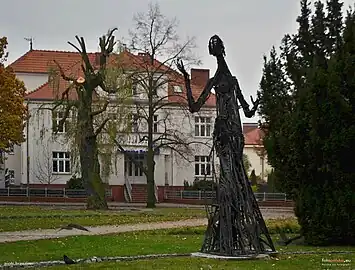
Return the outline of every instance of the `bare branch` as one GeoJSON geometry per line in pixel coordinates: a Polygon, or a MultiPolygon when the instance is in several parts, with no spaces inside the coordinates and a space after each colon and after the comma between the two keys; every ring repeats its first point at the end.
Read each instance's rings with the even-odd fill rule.
{"type": "Polygon", "coordinates": [[[106,118],[97,129],[95,133],[95,136],[99,136],[97,135],[100,134],[108,121],[110,121],[110,118],[106,118]]]}
{"type": "Polygon", "coordinates": [[[82,52],[77,46],[72,43],[73,42],[68,41],[69,46],[70,45],[74,48],[81,54],[82,52]]]}
{"type": "Polygon", "coordinates": [[[71,109],[74,106],[70,105],[67,105],[65,109],[63,117],[59,122],[56,131],[55,129],[55,134],[57,134],[58,130],[62,130],[65,122],[67,121],[67,119],[69,116],[71,109]]]}
{"type": "Polygon", "coordinates": [[[100,109],[91,113],[91,116],[95,116],[100,114],[106,111],[107,108],[109,104],[109,102],[110,101],[106,100],[103,107],[100,109]]]}
{"type": "Polygon", "coordinates": [[[53,172],[53,168],[52,155],[51,149],[48,147],[48,143],[44,145],[42,141],[41,143],[42,153],[41,155],[36,157],[35,162],[36,165],[34,171],[33,169],[33,173],[36,179],[37,180],[41,183],[46,185],[51,184],[59,179],[58,175],[53,172]]]}
{"type": "Polygon", "coordinates": [[[62,68],[56,60],[53,60],[54,62],[57,66],[59,70],[61,77],[66,81],[75,83],[76,82],[76,78],[70,77],[66,75],[65,74],[64,70],[62,68]]]}

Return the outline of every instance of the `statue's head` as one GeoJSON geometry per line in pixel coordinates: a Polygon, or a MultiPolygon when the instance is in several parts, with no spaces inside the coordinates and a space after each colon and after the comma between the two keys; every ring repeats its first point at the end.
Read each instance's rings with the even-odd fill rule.
{"type": "Polygon", "coordinates": [[[215,35],[211,37],[209,41],[209,54],[217,57],[218,56],[225,56],[225,48],[223,42],[218,35],[215,35]]]}

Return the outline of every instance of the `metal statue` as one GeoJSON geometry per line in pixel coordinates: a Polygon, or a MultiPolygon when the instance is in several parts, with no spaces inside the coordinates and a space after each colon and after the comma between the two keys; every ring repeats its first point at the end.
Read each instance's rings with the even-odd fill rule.
{"type": "Polygon", "coordinates": [[[251,110],[243,96],[237,79],[231,73],[225,60],[225,50],[223,41],[215,34],[209,41],[209,53],[216,58],[218,67],[215,74],[207,83],[199,98],[195,101],[192,94],[189,76],[185,69],[182,61],[177,61],[177,67],[184,76],[187,94],[189,109],[191,113],[198,112],[208,98],[212,89],[215,89],[217,116],[215,122],[213,136],[213,146],[219,159],[220,165],[219,180],[217,184],[217,203],[211,207],[211,211],[203,245],[200,252],[228,256],[254,256],[260,254],[272,253],[276,251],[251,188],[242,160],[244,144],[238,101],[243,109],[245,116],[249,118],[254,115],[259,103],[258,98],[255,102],[251,97],[253,105],[251,110]]]}

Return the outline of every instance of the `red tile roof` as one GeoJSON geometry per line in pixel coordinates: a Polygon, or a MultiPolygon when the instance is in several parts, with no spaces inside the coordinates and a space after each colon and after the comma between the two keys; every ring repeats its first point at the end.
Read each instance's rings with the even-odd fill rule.
{"type": "MultiPolygon", "coordinates": [[[[81,66],[82,60],[80,54],[76,52],[39,50],[33,50],[28,52],[10,65],[16,73],[49,73],[51,68],[56,68],[55,60],[58,62],[67,75],[76,76],[82,76],[81,66]]],[[[164,72],[169,71],[167,75],[174,77],[174,85],[179,84],[184,86],[183,76],[155,59],[153,65],[148,65],[144,55],[135,55],[125,50],[116,57],[112,57],[110,61],[118,61],[123,68],[130,69],[159,69],[164,72]]],[[[27,94],[26,98],[33,99],[55,99],[58,94],[61,95],[68,85],[63,79],[59,79],[59,91],[57,85],[55,88],[52,82],[47,82],[31,92],[27,94]]],[[[182,101],[186,102],[185,98],[186,94],[182,93],[182,97],[177,97],[172,91],[172,85],[169,85],[169,95],[175,95],[173,96],[169,96],[169,101],[182,101]]],[[[200,85],[192,85],[192,89],[194,97],[197,98],[202,91],[204,86],[200,85]]],[[[98,53],[89,53],[89,59],[93,66],[98,66],[95,62],[98,53]]],[[[206,106],[215,106],[215,97],[212,93],[210,97],[206,102],[206,106]]],[[[76,97],[76,93],[72,93],[72,98],[76,97]]]]}
{"type": "Polygon", "coordinates": [[[260,129],[259,128],[255,128],[251,130],[247,130],[244,134],[245,141],[245,145],[262,145],[262,140],[264,136],[264,132],[260,129]]]}
{"type": "Polygon", "coordinates": [[[12,63],[10,65],[16,73],[48,73],[50,69],[56,67],[56,66],[53,60],[56,60],[62,67],[65,70],[72,66],[77,62],[81,61],[81,57],[79,53],[75,52],[61,51],[37,50],[29,51],[25,54],[12,63]]]}

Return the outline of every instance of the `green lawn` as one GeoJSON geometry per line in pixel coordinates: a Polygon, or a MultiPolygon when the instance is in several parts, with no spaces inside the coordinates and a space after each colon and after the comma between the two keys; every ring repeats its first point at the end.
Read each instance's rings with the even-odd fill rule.
{"type": "MultiPolygon", "coordinates": [[[[96,256],[100,257],[109,256],[121,256],[140,255],[166,253],[188,253],[198,251],[202,243],[204,227],[198,227],[196,228],[187,228],[124,233],[120,234],[96,236],[79,236],[48,240],[26,241],[0,244],[0,263],[9,262],[41,261],[50,260],[61,260],[64,253],[73,259],[86,258],[96,256]]],[[[319,269],[321,258],[351,258],[355,261],[354,254],[348,255],[324,255],[289,255],[281,256],[279,261],[245,262],[221,262],[189,258],[180,258],[149,260],[136,262],[106,263],[88,265],[78,265],[69,269],[87,269],[93,267],[92,269],[193,269],[199,269],[204,265],[210,265],[215,269],[267,269],[272,268],[274,263],[282,267],[286,265],[290,265],[296,268],[280,268],[283,269],[319,269]],[[176,268],[167,268],[171,262],[174,262],[172,266],[176,268]],[[319,268],[310,268],[317,264],[319,268]],[[240,268],[233,268],[240,264],[240,268]]],[[[291,245],[287,247],[276,246],[279,252],[290,251],[304,251],[308,250],[317,251],[344,250],[350,250],[355,251],[355,247],[313,247],[291,245]]],[[[50,269],[66,269],[65,267],[47,268],[50,269]]],[[[275,243],[278,238],[274,237],[275,243]]]]}
{"type": "Polygon", "coordinates": [[[56,210],[38,207],[25,207],[19,206],[17,207],[0,207],[0,231],[13,231],[35,229],[42,229],[57,228],[69,223],[76,223],[85,226],[114,225],[140,223],[181,220],[195,218],[205,218],[206,214],[203,209],[183,208],[159,208],[152,210],[144,209],[132,211],[127,210],[123,211],[99,211],[77,210],[56,210]]]}

